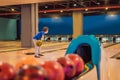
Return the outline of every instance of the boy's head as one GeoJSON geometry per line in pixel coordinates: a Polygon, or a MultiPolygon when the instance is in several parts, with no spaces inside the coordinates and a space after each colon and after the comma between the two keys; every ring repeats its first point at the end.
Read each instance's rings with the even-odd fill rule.
{"type": "Polygon", "coordinates": [[[46,25],[43,29],[44,33],[47,34],[49,29],[48,28],[46,25]]]}

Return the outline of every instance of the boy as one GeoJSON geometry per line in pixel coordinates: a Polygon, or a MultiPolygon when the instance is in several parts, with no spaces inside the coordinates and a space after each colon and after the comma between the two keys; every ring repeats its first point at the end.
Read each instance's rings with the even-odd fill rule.
{"type": "Polygon", "coordinates": [[[43,55],[40,53],[40,47],[36,45],[37,40],[44,40],[44,35],[48,33],[48,27],[44,27],[43,30],[44,31],[41,31],[33,37],[33,40],[35,48],[35,57],[38,58],[41,56],[43,55]]]}

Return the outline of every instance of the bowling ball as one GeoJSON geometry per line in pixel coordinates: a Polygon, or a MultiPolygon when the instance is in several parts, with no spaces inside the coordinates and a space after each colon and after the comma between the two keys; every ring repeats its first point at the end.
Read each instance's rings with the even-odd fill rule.
{"type": "Polygon", "coordinates": [[[19,69],[15,78],[15,80],[47,80],[47,75],[45,71],[42,67],[38,66],[29,65],[25,65],[23,66],[19,69]]]}
{"type": "Polygon", "coordinates": [[[57,63],[58,61],[62,66],[64,70],[65,78],[65,80],[71,80],[72,77],[75,76],[76,70],[75,66],[73,62],[73,61],[68,58],[64,57],[61,57],[57,59],[57,63]]]}
{"type": "Polygon", "coordinates": [[[72,60],[75,65],[76,69],[76,76],[80,74],[84,69],[84,64],[83,60],[79,55],[75,54],[67,54],[66,57],[72,60]]]}
{"type": "Polygon", "coordinates": [[[64,80],[64,71],[62,67],[58,62],[54,61],[46,61],[43,63],[39,65],[42,66],[46,71],[48,75],[48,80],[64,80]]]}
{"type": "Polygon", "coordinates": [[[36,43],[37,46],[41,46],[42,44],[42,40],[37,40],[36,43]]]}
{"type": "Polygon", "coordinates": [[[12,65],[8,64],[9,63],[0,62],[0,80],[14,80],[14,79],[16,72],[12,65]]]}
{"type": "Polygon", "coordinates": [[[16,66],[16,70],[17,70],[24,65],[38,65],[38,63],[34,57],[25,57],[27,58],[23,58],[17,62],[16,66]]]}

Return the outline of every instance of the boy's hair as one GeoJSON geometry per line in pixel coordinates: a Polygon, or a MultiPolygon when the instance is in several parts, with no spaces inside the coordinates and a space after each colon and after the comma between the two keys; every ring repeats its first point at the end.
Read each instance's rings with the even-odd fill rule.
{"type": "Polygon", "coordinates": [[[48,27],[44,26],[46,27],[43,27],[43,31],[45,32],[48,31],[48,27]]]}

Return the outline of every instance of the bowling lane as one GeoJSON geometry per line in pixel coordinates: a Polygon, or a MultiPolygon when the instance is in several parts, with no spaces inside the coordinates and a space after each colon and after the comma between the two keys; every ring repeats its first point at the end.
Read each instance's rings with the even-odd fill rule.
{"type": "Polygon", "coordinates": [[[116,43],[111,42],[108,42],[100,44],[102,45],[102,47],[106,48],[113,45],[118,44],[116,43]]]}
{"type": "MultiPolygon", "coordinates": [[[[21,48],[21,42],[19,41],[0,41],[0,53],[3,52],[13,51],[20,50],[24,50],[29,48],[21,48]]],[[[68,45],[69,42],[45,42],[47,41],[43,42],[42,48],[48,48],[48,49],[52,46],[66,45],[68,45]]]]}
{"type": "Polygon", "coordinates": [[[111,57],[117,53],[119,53],[120,51],[120,44],[116,44],[116,45],[111,46],[107,48],[104,48],[104,50],[107,55],[107,57],[111,57]]]}
{"type": "Polygon", "coordinates": [[[117,59],[109,59],[109,63],[108,61],[109,65],[109,72],[110,80],[120,80],[120,68],[119,70],[120,66],[120,58],[119,60],[117,59]]]}
{"type": "Polygon", "coordinates": [[[114,43],[110,42],[108,43],[104,43],[100,44],[104,47],[114,43]]]}
{"type": "Polygon", "coordinates": [[[119,70],[120,66],[120,60],[119,62],[120,59],[112,58],[111,57],[119,53],[120,53],[120,44],[118,44],[107,48],[104,50],[106,53],[108,58],[107,59],[108,64],[107,68],[109,72],[108,71],[109,74],[109,78],[110,76],[109,80],[120,80],[120,68],[119,70]]]}
{"type": "Polygon", "coordinates": [[[103,79],[104,80],[105,80],[107,79],[104,79],[104,77],[108,76],[107,80],[114,80],[120,80],[120,75],[119,77],[120,71],[118,68],[119,66],[120,68],[120,65],[117,64],[119,64],[118,60],[110,58],[114,55],[115,55],[120,52],[120,44],[117,44],[106,48],[103,48],[102,53],[103,53],[101,59],[102,57],[101,62],[102,62],[101,66],[102,64],[104,68],[102,68],[103,75],[103,79]],[[117,74],[115,73],[118,72],[117,74]]]}

